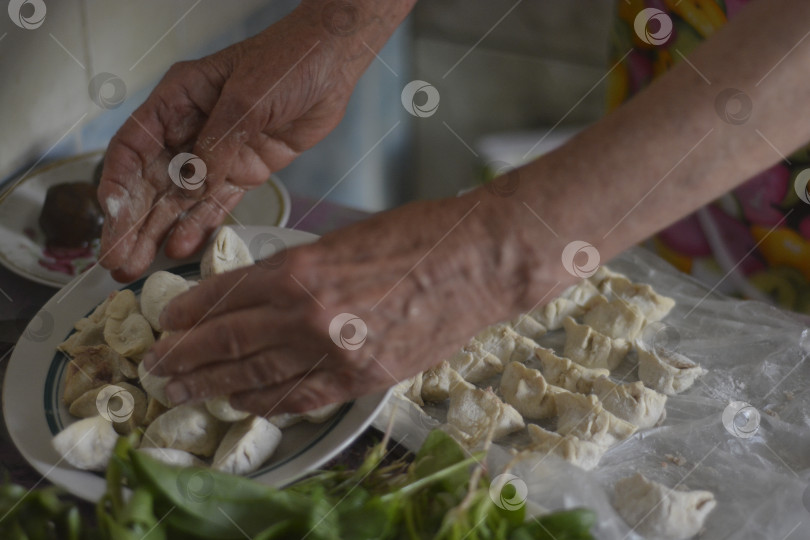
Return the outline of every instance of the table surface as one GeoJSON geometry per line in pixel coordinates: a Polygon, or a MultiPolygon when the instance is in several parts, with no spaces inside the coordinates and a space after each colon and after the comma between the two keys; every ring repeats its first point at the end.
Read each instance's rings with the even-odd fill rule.
{"type": "MultiPolygon", "coordinates": [[[[24,318],[29,319],[56,293],[57,289],[35,283],[18,276],[0,265],[0,289],[6,293],[8,297],[0,297],[0,321],[24,318]]],[[[365,212],[334,204],[327,201],[318,202],[304,197],[293,195],[290,223],[298,223],[296,228],[317,234],[321,234],[360,220],[369,215],[365,212]]],[[[36,470],[28,464],[13,444],[6,428],[4,418],[0,418],[0,470],[7,472],[11,481],[27,487],[39,487],[49,484],[36,470]]],[[[368,448],[380,440],[382,436],[379,431],[370,428],[332,462],[348,466],[357,466],[362,460],[368,448]]],[[[0,398],[7,361],[16,343],[0,343],[0,398]]],[[[395,459],[406,453],[404,449],[395,448],[395,443],[391,443],[391,452],[388,458],[395,459]]],[[[87,515],[92,515],[90,506],[82,503],[82,512],[87,515]]],[[[25,329],[21,327],[20,334],[25,329]]]]}

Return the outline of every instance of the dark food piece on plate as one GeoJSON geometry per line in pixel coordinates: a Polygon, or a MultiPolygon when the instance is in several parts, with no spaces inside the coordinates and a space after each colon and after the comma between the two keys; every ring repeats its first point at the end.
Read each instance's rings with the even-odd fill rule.
{"type": "Polygon", "coordinates": [[[46,246],[50,248],[79,248],[88,246],[92,241],[100,237],[104,218],[102,211],[97,199],[95,185],[87,182],[76,182],[57,184],[48,189],[39,219],[39,224],[46,236],[46,246]]]}

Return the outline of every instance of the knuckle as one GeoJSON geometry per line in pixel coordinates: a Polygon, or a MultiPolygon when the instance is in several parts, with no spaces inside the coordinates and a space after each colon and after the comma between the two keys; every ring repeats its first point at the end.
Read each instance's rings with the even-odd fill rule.
{"type": "MultiPolygon", "coordinates": [[[[241,357],[241,340],[239,334],[239,326],[222,321],[212,324],[210,330],[210,337],[212,344],[214,350],[230,359],[235,359],[241,357]]],[[[206,347],[205,339],[202,347],[206,347]]]]}

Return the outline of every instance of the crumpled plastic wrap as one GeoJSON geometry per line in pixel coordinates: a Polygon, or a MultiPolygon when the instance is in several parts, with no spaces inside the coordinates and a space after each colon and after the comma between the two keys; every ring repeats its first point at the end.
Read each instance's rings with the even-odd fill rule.
{"type": "MultiPolygon", "coordinates": [[[[677,305],[665,319],[667,344],[709,370],[690,390],[668,399],[666,420],[659,427],[643,430],[606,452],[597,468],[587,472],[551,456],[517,463],[509,471],[527,484],[529,501],[547,510],[585,506],[597,511],[599,517],[595,535],[602,540],[641,539],[612,508],[614,482],[637,472],[674,489],[702,489],[714,492],[718,504],[708,518],[700,539],[810,539],[810,360],[810,332],[806,320],[762,303],[730,299],[714,293],[645,250],[635,247],[608,263],[610,269],[626,274],[631,280],[651,284],[657,292],[675,298],[677,305]],[[731,408],[731,402],[744,402],[731,408]]],[[[442,424],[447,404],[426,406],[427,415],[417,406],[395,393],[374,424],[384,431],[392,418],[392,437],[411,450],[418,448],[430,430],[442,424]]],[[[491,477],[501,473],[514,457],[503,444],[494,443],[486,459],[491,477]]],[[[633,352],[611,376],[637,381],[633,352]]],[[[560,345],[559,337],[551,334],[537,341],[545,345],[560,345]]]]}

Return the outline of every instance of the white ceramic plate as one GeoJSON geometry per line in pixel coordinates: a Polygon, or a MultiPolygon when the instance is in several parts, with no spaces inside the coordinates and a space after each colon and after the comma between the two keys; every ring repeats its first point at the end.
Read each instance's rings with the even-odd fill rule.
{"type": "MultiPolygon", "coordinates": [[[[105,492],[103,475],[75,469],[60,458],[51,445],[51,438],[63,428],[76,420],[68,412],[61,399],[64,373],[68,358],[55,349],[71,332],[75,321],[89,313],[113,290],[122,289],[101,266],[94,266],[57,293],[34,318],[15,347],[7,368],[3,393],[3,409],[7,426],[13,441],[27,461],[50,481],[87,500],[95,501],[105,492]]],[[[281,444],[270,460],[251,477],[272,485],[283,485],[319,466],[337,454],[366,429],[387,400],[389,392],[364,397],[343,406],[336,415],[323,424],[301,423],[284,430],[281,444]]],[[[261,242],[269,248],[261,255],[269,255],[281,244],[289,246],[313,241],[317,237],[306,232],[270,227],[234,227],[235,231],[250,245],[252,240],[261,242]]],[[[198,275],[198,257],[178,262],[161,255],[148,273],[164,269],[192,278],[198,275]]],[[[125,286],[138,294],[143,283],[142,279],[125,286]]]]}
{"type": "MultiPolygon", "coordinates": [[[[44,236],[37,223],[48,187],[65,182],[91,179],[95,167],[102,157],[103,150],[61,160],[36,169],[0,199],[0,264],[21,276],[39,283],[55,287],[63,287],[85,268],[97,260],[97,247],[89,257],[73,260],[74,274],[53,270],[43,266],[44,236]]],[[[245,225],[285,226],[290,214],[290,200],[288,192],[278,179],[271,177],[266,183],[248,192],[226,220],[228,224],[245,225]]]]}

